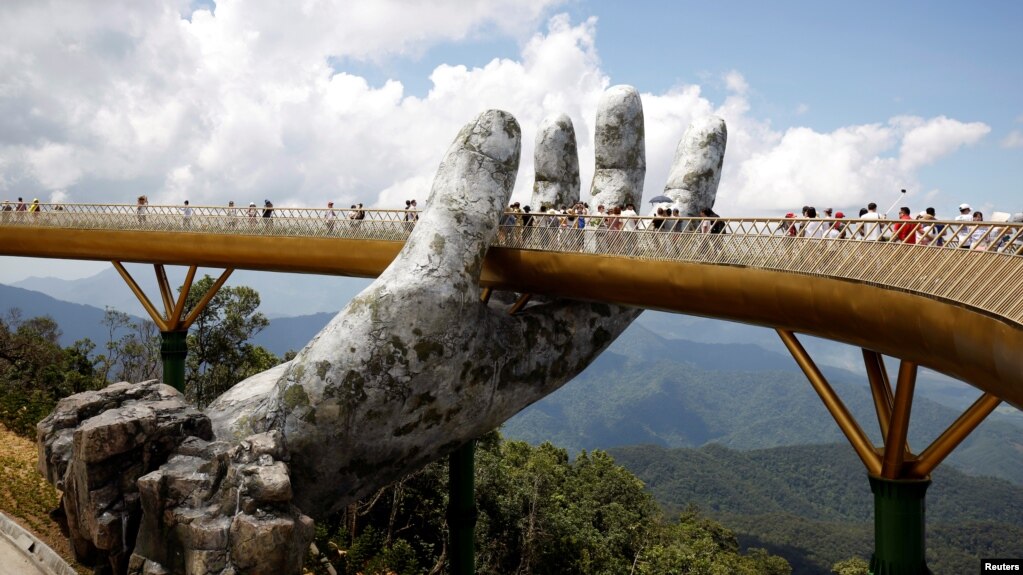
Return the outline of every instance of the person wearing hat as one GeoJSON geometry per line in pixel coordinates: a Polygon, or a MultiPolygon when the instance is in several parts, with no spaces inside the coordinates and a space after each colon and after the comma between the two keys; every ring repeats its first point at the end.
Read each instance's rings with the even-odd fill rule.
{"type": "Polygon", "coordinates": [[[829,239],[843,239],[845,236],[845,232],[842,221],[837,221],[844,218],[844,213],[840,211],[834,214],[836,221],[832,222],[830,227],[824,236],[829,239]]]}
{"type": "Polygon", "coordinates": [[[267,198],[264,202],[264,207],[262,212],[262,216],[264,224],[264,226],[269,227],[272,223],[273,204],[267,198]]]}
{"type": "Polygon", "coordinates": [[[955,217],[955,221],[960,222],[964,222],[959,228],[956,234],[959,246],[964,247],[969,244],[968,237],[969,239],[971,228],[965,223],[973,221],[971,206],[967,203],[963,203],[959,205],[959,215],[955,217]]]}
{"type": "Polygon", "coordinates": [[[334,208],[334,201],[327,201],[327,210],[325,214],[325,218],[327,223],[327,229],[329,234],[333,234],[337,217],[337,213],[334,208]]]}
{"type": "Polygon", "coordinates": [[[28,212],[38,214],[40,210],[40,204],[38,199],[36,197],[28,208],[28,212]]]}
{"type": "Polygon", "coordinates": [[[791,212],[786,213],[779,229],[785,236],[795,236],[798,232],[797,228],[794,224],[795,214],[791,212]]]}

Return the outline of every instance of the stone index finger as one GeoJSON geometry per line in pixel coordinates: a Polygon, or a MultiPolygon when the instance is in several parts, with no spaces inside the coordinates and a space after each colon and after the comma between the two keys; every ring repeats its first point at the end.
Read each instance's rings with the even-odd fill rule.
{"type": "Polygon", "coordinates": [[[595,169],[591,190],[591,205],[624,206],[631,203],[638,206],[642,195],[645,176],[645,130],[642,103],[638,92],[632,86],[620,85],[609,88],[603,95],[598,106],[595,133],[595,169]]]}

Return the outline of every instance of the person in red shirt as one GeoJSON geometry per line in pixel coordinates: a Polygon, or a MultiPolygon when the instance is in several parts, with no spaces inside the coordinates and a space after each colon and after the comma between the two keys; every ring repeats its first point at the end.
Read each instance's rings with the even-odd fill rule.
{"type": "MultiPolygon", "coordinates": [[[[893,235],[892,240],[910,244],[916,244],[916,233],[917,223],[909,224],[900,222],[893,224],[893,235]]],[[[899,219],[913,221],[908,207],[904,206],[900,208],[899,219]]]]}

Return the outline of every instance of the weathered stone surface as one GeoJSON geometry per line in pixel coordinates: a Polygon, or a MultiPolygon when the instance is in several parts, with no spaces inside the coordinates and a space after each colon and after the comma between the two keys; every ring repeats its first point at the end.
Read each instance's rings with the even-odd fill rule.
{"type": "Polygon", "coordinates": [[[554,208],[570,206],[578,200],[580,187],[580,174],[575,132],[571,119],[564,114],[545,117],[538,129],[535,141],[534,155],[535,177],[531,204],[535,212],[543,206],[554,208]]]}
{"type": "Polygon", "coordinates": [[[591,188],[591,198],[590,205],[594,208],[600,204],[607,206],[624,206],[631,203],[639,207],[645,179],[645,130],[642,104],[639,94],[633,87],[621,85],[609,88],[603,95],[598,106],[595,135],[595,170],[591,188]]]}
{"type": "Polygon", "coordinates": [[[189,435],[212,438],[209,419],[192,406],[173,388],[154,381],[136,384],[117,383],[100,390],[71,396],[59,402],[54,412],[37,426],[40,470],[48,480],[64,492],[62,500],[76,558],[86,565],[109,565],[118,573],[125,572],[141,516],[141,510],[137,480],[165,462],[173,449],[189,435]]]}
{"type": "Polygon", "coordinates": [[[287,465],[274,457],[287,458],[287,451],[283,436],[278,431],[248,437],[238,442],[207,442],[191,438],[159,469],[141,478],[138,482],[144,514],[134,555],[129,564],[129,574],[138,575],[154,570],[177,574],[248,575],[262,574],[287,575],[300,573],[303,559],[313,534],[314,523],[291,504],[291,486],[287,465]]]}
{"type": "Polygon", "coordinates": [[[677,207],[683,217],[699,217],[701,208],[713,208],[721,173],[727,142],[727,130],[724,120],[714,115],[694,121],[687,130],[677,146],[673,163],[663,194],[673,199],[673,207],[677,207]]]}

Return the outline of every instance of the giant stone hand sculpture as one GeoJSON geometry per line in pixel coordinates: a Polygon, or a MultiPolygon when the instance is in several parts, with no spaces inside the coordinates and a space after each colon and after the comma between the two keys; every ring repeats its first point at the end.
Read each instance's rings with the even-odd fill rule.
{"type": "MultiPolygon", "coordinates": [[[[481,299],[479,278],[485,253],[496,236],[498,220],[512,193],[519,161],[520,129],[514,118],[503,111],[487,111],[461,130],[439,167],[427,206],[400,254],[372,285],[355,298],[291,361],[239,383],[206,409],[213,435],[180,441],[174,456],[158,469],[132,467],[138,473],[148,473],[137,482],[140,493],[123,493],[124,502],[111,504],[109,493],[93,514],[106,517],[105,532],[140,524],[130,501],[139,500],[145,512],[130,568],[131,573],[291,573],[301,566],[301,552],[311,535],[311,521],[303,512],[320,518],[441,457],[495,427],[580,373],[639,315],[639,310],[601,303],[539,298],[515,314],[481,299]],[[283,556],[257,557],[290,538],[297,541],[283,556]],[[121,524],[108,511],[121,508],[121,524]]],[[[643,116],[639,95],[629,86],[610,88],[600,102],[595,138],[596,169],[591,190],[593,205],[639,204],[645,175],[643,116]]],[[[574,202],[580,195],[574,131],[566,115],[547,120],[538,135],[534,201],[574,202]]],[[[88,450],[78,429],[88,426],[92,416],[70,401],[40,425],[40,464],[54,483],[66,484],[75,458],[88,450]]],[[[701,153],[697,160],[676,157],[676,170],[719,173],[724,152],[724,123],[715,119],[710,139],[704,130],[680,143],[701,153]]],[[[717,177],[696,196],[683,190],[677,202],[713,202],[717,177]]],[[[129,549],[134,536],[108,537],[107,545],[129,549]]],[[[135,401],[105,399],[109,405],[138,412],[135,401]]],[[[160,386],[149,394],[165,402],[169,387],[160,386]]],[[[75,516],[88,515],[89,502],[78,501],[75,516]]]]}

